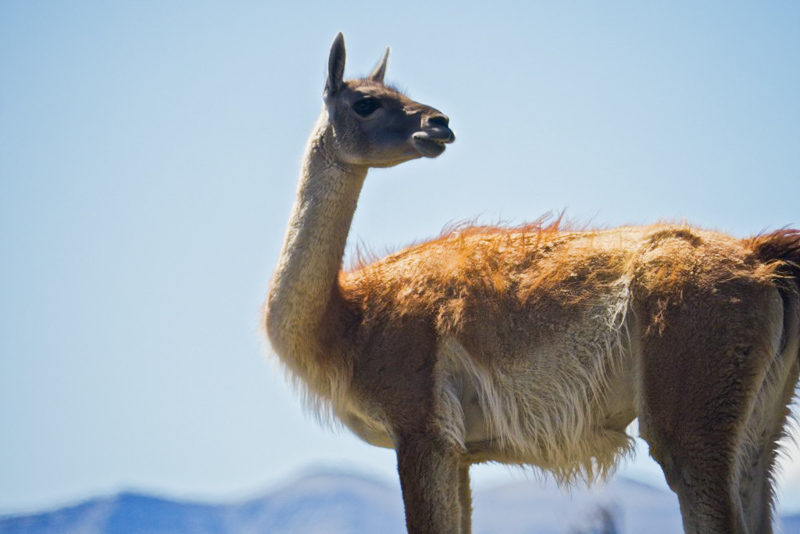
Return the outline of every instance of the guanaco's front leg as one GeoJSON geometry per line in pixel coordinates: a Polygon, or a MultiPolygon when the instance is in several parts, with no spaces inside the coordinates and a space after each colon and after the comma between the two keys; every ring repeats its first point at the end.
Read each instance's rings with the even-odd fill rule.
{"type": "Polygon", "coordinates": [[[402,437],[397,447],[398,467],[405,506],[406,522],[409,534],[462,534],[462,514],[459,491],[461,474],[459,452],[455,447],[436,436],[420,434],[402,437]]]}
{"type": "Polygon", "coordinates": [[[472,497],[469,471],[470,463],[462,463],[459,467],[459,497],[461,512],[461,534],[471,534],[472,530],[472,497]]]}

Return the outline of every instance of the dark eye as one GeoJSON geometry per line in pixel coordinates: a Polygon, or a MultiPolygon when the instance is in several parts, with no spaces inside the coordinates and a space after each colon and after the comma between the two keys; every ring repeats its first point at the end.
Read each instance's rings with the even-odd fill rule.
{"type": "Polygon", "coordinates": [[[381,103],[377,98],[371,97],[365,97],[358,100],[352,104],[352,108],[354,112],[363,117],[367,117],[381,107],[381,103]]]}

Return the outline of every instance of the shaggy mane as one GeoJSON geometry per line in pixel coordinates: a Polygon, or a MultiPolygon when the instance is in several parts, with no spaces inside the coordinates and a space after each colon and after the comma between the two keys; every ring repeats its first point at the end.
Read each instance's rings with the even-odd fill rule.
{"type": "Polygon", "coordinates": [[[393,255],[418,248],[432,246],[455,238],[464,239],[475,236],[498,236],[522,234],[523,236],[536,235],[535,245],[545,238],[564,233],[591,231],[587,225],[580,225],[573,221],[566,220],[563,211],[554,217],[550,212],[532,221],[516,225],[505,225],[501,223],[484,225],[478,224],[476,219],[454,222],[446,224],[438,236],[430,239],[414,241],[407,245],[397,249],[386,249],[383,254],[373,251],[363,241],[359,241],[355,246],[353,257],[349,259],[346,266],[342,268],[341,273],[347,275],[363,269],[393,255]]]}

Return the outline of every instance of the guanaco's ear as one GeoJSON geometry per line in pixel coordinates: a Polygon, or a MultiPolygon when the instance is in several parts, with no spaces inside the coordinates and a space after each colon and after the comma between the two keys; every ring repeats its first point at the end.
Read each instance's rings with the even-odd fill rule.
{"type": "Polygon", "coordinates": [[[372,80],[383,83],[384,78],[386,70],[388,59],[390,52],[390,47],[387,48],[383,56],[368,78],[372,80]]]}
{"type": "Polygon", "coordinates": [[[329,57],[327,79],[324,94],[326,99],[335,95],[342,88],[345,62],[345,47],[343,34],[340,31],[333,42],[331,48],[329,57]]]}

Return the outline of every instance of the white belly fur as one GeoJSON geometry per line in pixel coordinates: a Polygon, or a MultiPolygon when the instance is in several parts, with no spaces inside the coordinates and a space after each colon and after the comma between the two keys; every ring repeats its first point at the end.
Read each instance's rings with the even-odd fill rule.
{"type": "Polygon", "coordinates": [[[551,472],[561,481],[568,482],[576,478],[591,480],[609,475],[623,455],[632,449],[632,440],[624,431],[636,416],[636,373],[626,323],[627,301],[623,296],[613,304],[598,306],[597,312],[546,346],[524,348],[513,357],[514,366],[509,370],[508,359],[503,367],[482,365],[464,347],[456,338],[446,337],[440,339],[437,368],[440,426],[443,432],[469,452],[475,461],[492,461],[535,465],[551,472]]]}

